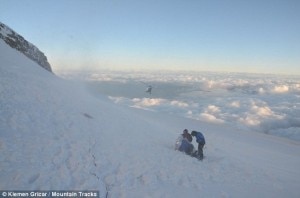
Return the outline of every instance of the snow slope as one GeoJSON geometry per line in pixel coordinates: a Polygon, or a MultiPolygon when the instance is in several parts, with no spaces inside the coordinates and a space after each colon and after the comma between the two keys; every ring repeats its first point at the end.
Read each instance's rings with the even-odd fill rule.
{"type": "Polygon", "coordinates": [[[63,80],[46,71],[27,58],[0,41],[0,160],[0,190],[99,190],[102,197],[124,197],[300,197],[300,144],[293,141],[256,133],[244,132],[223,124],[209,124],[194,120],[115,105],[104,96],[95,97],[91,95],[78,83],[63,80]],[[203,131],[208,142],[204,151],[206,158],[202,162],[173,150],[175,140],[184,128],[203,131]]]}

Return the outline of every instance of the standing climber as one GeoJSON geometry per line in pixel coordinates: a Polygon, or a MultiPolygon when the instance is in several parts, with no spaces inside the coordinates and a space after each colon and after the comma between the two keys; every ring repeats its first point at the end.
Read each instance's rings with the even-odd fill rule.
{"type": "Polygon", "coordinates": [[[193,131],[191,133],[192,136],[196,137],[196,141],[198,144],[198,151],[197,155],[198,159],[203,160],[203,148],[205,144],[205,140],[204,136],[201,132],[193,131]]]}

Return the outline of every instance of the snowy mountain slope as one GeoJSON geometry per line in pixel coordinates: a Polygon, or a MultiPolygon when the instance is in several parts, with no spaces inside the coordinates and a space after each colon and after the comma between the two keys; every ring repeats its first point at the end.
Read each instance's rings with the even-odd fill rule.
{"type": "Polygon", "coordinates": [[[0,151],[0,190],[49,190],[53,189],[74,190],[99,190],[103,198],[108,191],[108,197],[293,197],[299,197],[300,169],[300,147],[299,143],[262,134],[243,132],[225,125],[209,124],[189,119],[123,107],[113,104],[103,96],[96,98],[88,93],[80,84],[62,80],[39,67],[35,67],[35,63],[0,41],[0,151]],[[207,144],[204,151],[206,158],[202,162],[173,150],[174,141],[184,128],[203,131],[207,139],[207,144]]]}

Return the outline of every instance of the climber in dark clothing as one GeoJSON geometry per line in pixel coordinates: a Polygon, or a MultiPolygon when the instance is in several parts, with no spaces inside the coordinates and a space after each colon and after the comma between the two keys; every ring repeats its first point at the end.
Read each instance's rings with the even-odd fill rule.
{"type": "Polygon", "coordinates": [[[202,160],[204,156],[203,155],[203,148],[205,144],[205,139],[202,133],[201,132],[193,131],[192,131],[191,135],[196,137],[196,141],[198,144],[198,151],[197,156],[198,154],[198,159],[202,160]]]}
{"type": "Polygon", "coordinates": [[[180,150],[178,151],[184,152],[189,155],[193,154],[194,152],[194,147],[192,143],[190,142],[192,142],[192,138],[191,134],[189,134],[187,129],[185,129],[181,135],[177,138],[175,145],[175,150],[180,150]]]}
{"type": "Polygon", "coordinates": [[[192,142],[192,138],[193,139],[190,133],[189,134],[187,129],[184,129],[182,136],[188,140],[190,142],[192,142]]]}

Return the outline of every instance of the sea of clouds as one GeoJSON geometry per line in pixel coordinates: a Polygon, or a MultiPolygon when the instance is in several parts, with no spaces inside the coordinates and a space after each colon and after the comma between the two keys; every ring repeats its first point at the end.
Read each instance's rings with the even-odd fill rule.
{"type": "Polygon", "coordinates": [[[221,124],[226,123],[242,129],[280,136],[300,141],[300,76],[284,76],[265,74],[227,73],[201,72],[175,72],[165,71],[161,72],[105,71],[94,71],[84,72],[59,72],[64,78],[79,79],[86,82],[90,91],[96,95],[100,93],[109,96],[110,99],[119,104],[152,111],[167,113],[212,123],[221,124]],[[152,86],[152,94],[146,93],[148,85],[152,86]]]}

